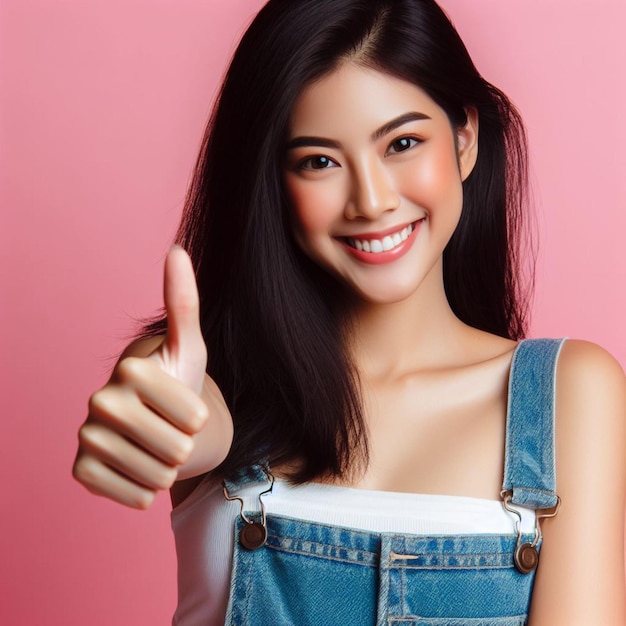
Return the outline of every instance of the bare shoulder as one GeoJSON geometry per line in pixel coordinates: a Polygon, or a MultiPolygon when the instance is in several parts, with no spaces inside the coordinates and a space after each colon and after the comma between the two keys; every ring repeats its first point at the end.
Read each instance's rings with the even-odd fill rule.
{"type": "Polygon", "coordinates": [[[556,435],[557,489],[566,493],[572,498],[580,498],[580,488],[586,486],[600,495],[604,489],[622,487],[620,495],[611,497],[622,499],[626,486],[626,379],[621,366],[611,354],[596,344],[578,340],[569,340],[564,343],[557,368],[556,387],[556,435]],[[590,478],[599,481],[594,486],[586,484],[590,478]]]}
{"type": "MultiPolygon", "coordinates": [[[[560,457],[564,463],[572,455],[589,461],[583,465],[586,472],[590,470],[589,464],[593,462],[600,472],[602,466],[609,466],[623,476],[625,472],[624,457],[626,453],[626,378],[621,366],[611,354],[596,344],[578,340],[569,340],[564,343],[557,368],[556,393],[557,469],[560,457]]],[[[578,465],[566,468],[560,480],[566,481],[584,468],[578,465]]]]}
{"type": "Polygon", "coordinates": [[[595,388],[612,388],[617,395],[625,393],[626,383],[623,369],[619,363],[608,351],[596,344],[581,340],[568,340],[564,342],[558,365],[558,380],[564,391],[573,392],[592,393],[595,388]],[[570,390],[570,385],[575,386],[570,390]]]}
{"type": "Polygon", "coordinates": [[[626,378],[620,364],[611,354],[601,347],[590,342],[578,340],[569,340],[564,343],[557,368],[556,403],[558,428],[561,432],[561,440],[571,431],[601,429],[608,434],[623,435],[626,422],[626,378]]]}
{"type": "Polygon", "coordinates": [[[626,599],[624,589],[624,515],[626,488],[626,381],[622,368],[613,356],[601,347],[587,341],[569,340],[564,343],[557,368],[556,385],[556,464],[557,492],[561,499],[561,507],[556,518],[545,520],[542,525],[544,538],[531,609],[531,626],[566,623],[570,625],[598,623],[622,626],[626,624],[626,599]]]}

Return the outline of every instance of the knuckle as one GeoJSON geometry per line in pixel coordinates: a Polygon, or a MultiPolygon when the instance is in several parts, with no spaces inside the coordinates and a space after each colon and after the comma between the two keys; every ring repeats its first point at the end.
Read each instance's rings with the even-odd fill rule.
{"type": "Polygon", "coordinates": [[[100,432],[104,428],[118,432],[126,429],[129,425],[129,411],[133,404],[133,398],[125,393],[118,387],[110,387],[107,386],[97,391],[90,397],[88,407],[89,413],[89,417],[83,426],[88,426],[87,432],[94,435],[96,431],[100,432]]]}
{"type": "Polygon", "coordinates": [[[99,438],[98,435],[99,430],[98,426],[92,423],[88,422],[83,424],[79,430],[78,436],[80,445],[92,449],[97,443],[99,438]]]}
{"type": "Polygon", "coordinates": [[[121,396],[118,390],[107,385],[94,393],[89,399],[88,405],[89,415],[91,417],[108,421],[112,418],[115,418],[116,414],[120,412],[120,402],[121,396]]]}
{"type": "Polygon", "coordinates": [[[115,455],[119,448],[115,443],[114,432],[106,425],[98,423],[90,423],[88,422],[81,427],[79,431],[79,444],[82,449],[88,451],[89,455],[99,460],[105,460],[115,455]]]}
{"type": "Polygon", "coordinates": [[[116,376],[123,383],[131,384],[141,378],[142,374],[142,367],[145,360],[139,357],[130,356],[119,361],[115,369],[116,376]]]}
{"type": "Polygon", "coordinates": [[[92,394],[89,400],[88,406],[90,415],[102,413],[106,407],[108,403],[108,395],[105,387],[92,394]]]}
{"type": "Polygon", "coordinates": [[[135,357],[129,356],[119,362],[115,368],[115,372],[120,380],[123,382],[130,380],[135,376],[137,369],[137,365],[136,361],[139,361],[135,357]]]}
{"type": "Polygon", "coordinates": [[[76,459],[72,471],[73,478],[88,488],[95,486],[97,482],[99,474],[98,469],[98,462],[91,455],[83,454],[76,459]]]}
{"type": "Polygon", "coordinates": [[[193,315],[197,314],[198,308],[198,304],[196,298],[192,295],[188,295],[185,297],[181,297],[177,303],[171,307],[173,311],[177,314],[181,316],[190,317],[193,315]]]}

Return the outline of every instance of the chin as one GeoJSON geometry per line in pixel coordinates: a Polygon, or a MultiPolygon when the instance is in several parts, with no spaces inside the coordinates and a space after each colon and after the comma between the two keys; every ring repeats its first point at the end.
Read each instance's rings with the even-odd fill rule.
{"type": "Polygon", "coordinates": [[[355,287],[353,284],[348,286],[353,292],[355,298],[358,302],[374,305],[391,305],[406,301],[416,294],[418,286],[414,285],[391,285],[387,284],[378,288],[369,288],[355,287]]]}

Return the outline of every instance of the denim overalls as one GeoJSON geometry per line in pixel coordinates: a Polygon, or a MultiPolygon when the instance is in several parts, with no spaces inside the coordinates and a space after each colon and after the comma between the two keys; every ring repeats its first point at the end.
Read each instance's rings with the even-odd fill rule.
{"type": "Polygon", "coordinates": [[[264,516],[261,493],[270,487],[261,466],[253,467],[225,483],[225,493],[232,497],[244,483],[259,482],[259,510],[242,512],[236,523],[230,594],[225,624],[240,626],[364,626],[368,625],[473,626],[520,626],[526,623],[534,577],[534,568],[541,538],[538,524],[536,532],[526,535],[517,530],[515,504],[536,510],[539,518],[555,514],[558,502],[555,490],[554,437],[554,403],[556,362],[563,340],[539,339],[520,342],[513,357],[509,383],[504,479],[502,491],[503,505],[512,514],[511,535],[426,536],[376,533],[276,516],[264,516]]]}

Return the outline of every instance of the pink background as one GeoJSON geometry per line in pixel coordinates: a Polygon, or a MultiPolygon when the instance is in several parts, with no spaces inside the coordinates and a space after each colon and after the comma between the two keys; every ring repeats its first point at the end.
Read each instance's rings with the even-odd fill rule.
{"type": "MultiPolygon", "coordinates": [[[[114,356],[131,332],[131,318],[151,313],[160,303],[162,260],[173,235],[206,116],[228,56],[261,0],[0,0],[2,210],[0,228],[2,264],[2,421],[0,468],[6,479],[0,504],[0,623],[26,625],[167,625],[175,604],[175,565],[166,494],[147,513],[135,512],[90,495],[70,479],[77,429],[84,418],[87,396],[105,381],[114,356]]],[[[621,0],[443,0],[485,77],[504,89],[521,108],[529,129],[541,251],[532,335],[585,337],[607,347],[626,366],[626,255],[623,240],[626,229],[626,98],[622,63],[625,57],[626,4],[621,0]]]]}

